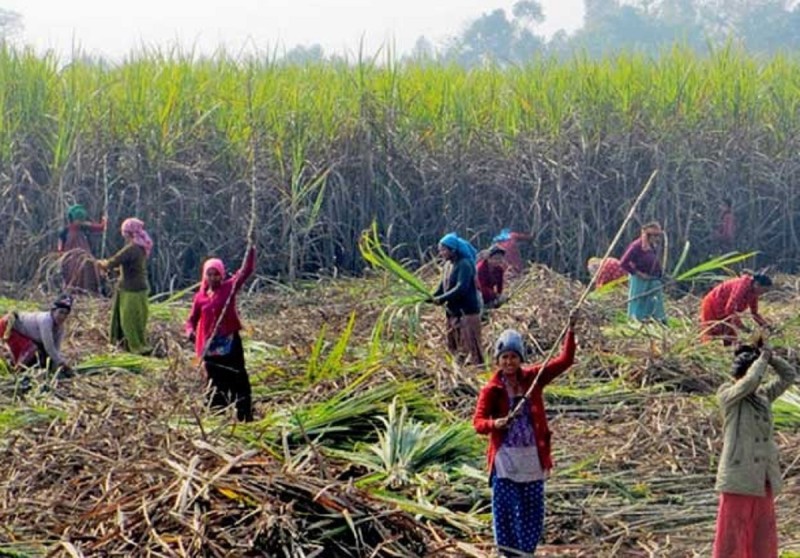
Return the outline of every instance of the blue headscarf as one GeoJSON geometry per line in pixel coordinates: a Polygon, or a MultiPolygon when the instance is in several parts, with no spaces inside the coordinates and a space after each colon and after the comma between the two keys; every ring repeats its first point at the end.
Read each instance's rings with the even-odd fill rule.
{"type": "Polygon", "coordinates": [[[511,239],[511,232],[510,228],[503,228],[500,233],[493,238],[493,242],[496,243],[509,240],[511,239]]]}
{"type": "Polygon", "coordinates": [[[468,241],[458,236],[455,232],[451,232],[442,237],[439,243],[455,252],[460,257],[468,259],[474,263],[478,253],[477,249],[468,241]]]}

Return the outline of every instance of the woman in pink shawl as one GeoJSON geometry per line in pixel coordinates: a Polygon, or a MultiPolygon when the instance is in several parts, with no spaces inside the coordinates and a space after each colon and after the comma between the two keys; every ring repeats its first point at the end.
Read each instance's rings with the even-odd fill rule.
{"type": "Polygon", "coordinates": [[[113,300],[110,334],[110,339],[131,352],[141,354],[149,354],[150,348],[147,343],[146,330],[148,315],[148,300],[149,288],[147,268],[147,261],[152,251],[153,243],[141,220],[134,218],[128,218],[122,223],[121,232],[126,242],[125,246],[108,260],[98,260],[97,265],[104,272],[111,268],[120,268],[120,279],[113,300]]]}
{"type": "Polygon", "coordinates": [[[246,369],[242,342],[239,332],[242,328],[236,307],[236,295],[244,283],[253,273],[255,266],[255,248],[251,247],[240,269],[230,277],[226,278],[225,265],[220,259],[212,258],[204,263],[200,289],[195,295],[190,315],[185,326],[188,337],[194,341],[196,354],[202,360],[209,385],[208,402],[212,407],[223,408],[235,403],[238,421],[253,421],[250,380],[246,369]]]}

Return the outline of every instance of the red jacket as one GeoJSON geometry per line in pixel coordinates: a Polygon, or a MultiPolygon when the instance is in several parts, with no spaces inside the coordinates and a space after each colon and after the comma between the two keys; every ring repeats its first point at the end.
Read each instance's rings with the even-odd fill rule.
{"type": "Polygon", "coordinates": [[[740,277],[727,280],[717,285],[703,298],[701,308],[701,321],[706,322],[720,321],[724,320],[741,329],[743,324],[737,313],[749,308],[755,321],[764,327],[767,323],[758,311],[758,296],[753,288],[754,278],[748,274],[740,277]]]}
{"type": "Polygon", "coordinates": [[[529,240],[533,238],[530,234],[515,232],[511,232],[509,239],[496,242],[496,245],[502,248],[505,252],[505,259],[509,267],[509,271],[518,274],[522,272],[524,268],[524,264],[518,244],[519,241],[529,240]]]}
{"type": "Polygon", "coordinates": [[[625,276],[628,273],[620,266],[620,260],[615,258],[609,257],[604,262],[597,274],[596,287],[599,288],[606,284],[621,278],[625,276]]]}
{"type": "MultiPolygon", "coordinates": [[[[574,362],[576,345],[573,331],[569,330],[565,338],[561,352],[556,358],[552,359],[540,374],[541,364],[521,368],[522,386],[527,392],[537,374],[539,378],[528,401],[536,440],[538,453],[542,468],[545,472],[553,468],[551,453],[551,438],[543,401],[543,388],[568,369],[574,362]]],[[[487,457],[489,471],[492,471],[495,455],[502,444],[505,431],[493,428],[494,420],[507,416],[510,411],[508,394],[501,378],[502,373],[499,369],[481,390],[473,419],[473,425],[478,434],[486,434],[490,435],[487,457]]]]}
{"type": "Polygon", "coordinates": [[[255,251],[253,247],[248,253],[242,266],[232,277],[225,279],[214,292],[198,291],[194,298],[191,312],[186,324],[187,333],[195,332],[195,347],[197,356],[202,356],[217,321],[229,297],[231,298],[216,334],[224,337],[242,329],[236,308],[236,294],[243,284],[253,273],[255,266],[255,251]]]}

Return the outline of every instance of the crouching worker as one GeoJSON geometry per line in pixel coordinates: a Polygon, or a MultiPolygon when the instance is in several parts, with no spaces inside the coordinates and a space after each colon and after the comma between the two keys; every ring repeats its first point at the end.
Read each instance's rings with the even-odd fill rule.
{"type": "Polygon", "coordinates": [[[544,483],[553,465],[551,454],[551,436],[544,407],[543,389],[573,364],[575,355],[575,339],[573,330],[576,316],[571,315],[568,328],[560,354],[543,367],[539,365],[523,366],[526,354],[520,334],[513,330],[505,330],[496,342],[494,354],[497,370],[480,392],[473,420],[474,429],[480,434],[489,434],[488,460],[489,480],[492,491],[492,511],[495,542],[502,557],[533,556],[543,531],[545,510],[544,483]],[[521,402],[521,411],[512,419],[508,415],[521,402]],[[529,397],[527,392],[536,381],[529,397]]]}
{"type": "Polygon", "coordinates": [[[597,257],[591,257],[587,263],[587,268],[591,276],[596,276],[595,288],[599,289],[605,285],[619,280],[626,276],[627,272],[622,268],[618,259],[611,257],[605,259],[597,257]]]}
{"type": "Polygon", "coordinates": [[[723,447],[716,479],[716,488],[720,494],[713,558],[778,558],[778,543],[774,499],[783,485],[775,439],[771,406],[796,379],[796,371],[789,363],[773,354],[771,349],[743,345],[736,349],[732,370],[733,380],[722,385],[718,391],[723,417],[723,447]],[[778,375],[765,382],[768,367],[772,367],[778,375]]]}
{"type": "Polygon", "coordinates": [[[253,273],[255,266],[255,249],[251,247],[241,268],[230,278],[225,278],[225,265],[220,259],[212,258],[204,263],[200,289],[195,295],[191,312],[186,324],[186,332],[189,338],[195,342],[196,355],[202,359],[208,387],[208,402],[212,407],[223,408],[235,402],[238,420],[249,422],[253,420],[250,380],[246,369],[242,342],[239,332],[242,327],[236,308],[236,295],[244,283],[253,273]]]}
{"type": "Polygon", "coordinates": [[[700,319],[703,330],[703,338],[704,342],[717,338],[722,340],[724,345],[728,346],[734,344],[738,339],[739,331],[749,332],[738,314],[749,308],[753,319],[761,328],[768,328],[769,324],[758,311],[758,304],[760,295],[768,291],[773,285],[771,278],[762,274],[744,275],[724,281],[713,288],[703,299],[701,304],[700,319]]]}
{"type": "Polygon", "coordinates": [[[8,350],[12,367],[17,370],[30,367],[49,367],[51,371],[57,371],[63,375],[71,375],[72,371],[60,350],[65,330],[65,323],[72,310],[73,300],[69,295],[62,295],[53,302],[50,310],[39,312],[13,312],[0,319],[0,334],[8,350]]]}
{"type": "Polygon", "coordinates": [[[477,277],[484,308],[491,309],[499,307],[507,301],[507,297],[503,294],[504,282],[504,275],[506,266],[505,257],[505,250],[498,246],[494,245],[486,251],[485,257],[480,258],[477,267],[477,277]]]}

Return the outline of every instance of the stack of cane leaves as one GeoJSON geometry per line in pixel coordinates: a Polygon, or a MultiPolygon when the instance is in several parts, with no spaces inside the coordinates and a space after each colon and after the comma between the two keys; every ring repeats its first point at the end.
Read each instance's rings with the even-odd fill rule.
{"type": "Polygon", "coordinates": [[[152,359],[138,355],[127,353],[117,353],[119,354],[96,355],[83,360],[73,368],[77,374],[87,375],[112,372],[113,371],[122,371],[134,373],[140,373],[148,367],[153,367],[152,359]]]}
{"type": "Polygon", "coordinates": [[[438,544],[412,517],[356,488],[328,480],[318,474],[292,473],[271,453],[245,447],[225,438],[218,443],[203,440],[203,430],[176,427],[172,422],[173,402],[166,399],[152,400],[144,393],[130,400],[96,399],[101,387],[88,384],[84,395],[61,403],[66,411],[46,421],[14,417],[15,439],[0,460],[7,474],[1,486],[0,519],[5,527],[2,542],[39,541],[41,545],[34,555],[50,551],[55,555],[124,555],[153,552],[189,557],[203,551],[218,555],[242,555],[411,556],[428,554],[438,544]]]}

